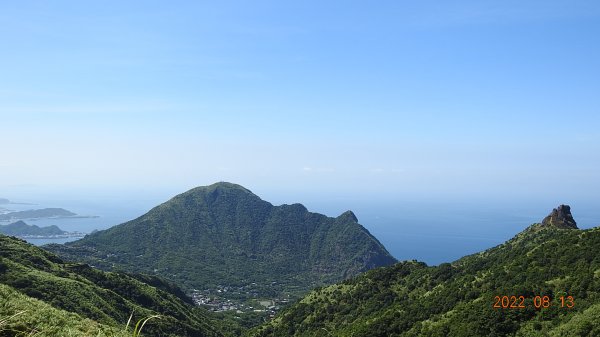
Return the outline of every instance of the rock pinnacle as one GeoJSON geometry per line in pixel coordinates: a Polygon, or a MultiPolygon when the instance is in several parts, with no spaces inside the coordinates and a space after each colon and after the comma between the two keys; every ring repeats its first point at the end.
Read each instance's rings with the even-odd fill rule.
{"type": "Polygon", "coordinates": [[[551,212],[548,216],[543,219],[542,224],[544,226],[550,226],[563,229],[578,229],[578,228],[570,210],[570,206],[566,205],[560,205],[551,212]]]}

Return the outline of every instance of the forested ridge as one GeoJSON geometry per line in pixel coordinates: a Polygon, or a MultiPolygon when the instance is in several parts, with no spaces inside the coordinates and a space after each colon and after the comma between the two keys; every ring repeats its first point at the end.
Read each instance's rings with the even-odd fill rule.
{"type": "Polygon", "coordinates": [[[401,262],[393,266],[375,269],[353,279],[315,290],[270,322],[252,331],[251,336],[432,336],[600,336],[600,254],[600,228],[580,230],[571,222],[549,217],[542,223],[533,225],[505,243],[480,253],[464,257],[454,262],[431,267],[416,261],[401,262]]]}

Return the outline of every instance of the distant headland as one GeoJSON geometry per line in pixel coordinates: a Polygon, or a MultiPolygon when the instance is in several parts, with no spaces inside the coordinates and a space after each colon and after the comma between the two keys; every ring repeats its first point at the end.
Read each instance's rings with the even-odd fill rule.
{"type": "Polygon", "coordinates": [[[21,211],[14,211],[3,214],[0,214],[0,221],[13,221],[29,219],[31,220],[55,218],[57,219],[62,218],[95,218],[99,216],[82,216],[62,208],[45,208],[43,209],[37,209],[21,211]]]}

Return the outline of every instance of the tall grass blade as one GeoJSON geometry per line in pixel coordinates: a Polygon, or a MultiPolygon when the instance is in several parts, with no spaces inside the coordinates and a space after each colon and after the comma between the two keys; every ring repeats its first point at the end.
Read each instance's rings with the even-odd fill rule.
{"type": "Polygon", "coordinates": [[[25,310],[18,312],[13,315],[6,318],[2,320],[0,320],[0,326],[1,326],[6,322],[11,319],[15,317],[25,313],[27,311],[25,310]]]}
{"type": "Polygon", "coordinates": [[[134,309],[131,314],[127,322],[125,329],[126,332],[130,324],[134,314],[135,310],[136,309],[134,309]]]}
{"type": "Polygon", "coordinates": [[[132,336],[134,337],[138,337],[141,336],[141,332],[146,323],[151,319],[155,318],[159,319],[160,317],[160,315],[152,315],[154,316],[146,317],[148,318],[142,320],[142,319],[138,321],[135,328],[132,336]],[[141,322],[141,327],[140,325],[141,322]],[[139,326],[139,331],[138,329],[139,326]]]}

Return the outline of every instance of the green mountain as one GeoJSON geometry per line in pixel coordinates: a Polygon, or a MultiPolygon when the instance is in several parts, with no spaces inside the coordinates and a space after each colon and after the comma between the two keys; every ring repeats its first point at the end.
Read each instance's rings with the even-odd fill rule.
{"type": "Polygon", "coordinates": [[[252,336],[509,336],[600,336],[600,232],[600,228],[578,230],[568,206],[560,206],[539,224],[535,224],[505,243],[486,251],[433,267],[414,261],[402,262],[390,267],[379,268],[338,284],[314,290],[297,303],[280,313],[276,318],[251,332],[252,336]]]}
{"type": "Polygon", "coordinates": [[[42,336],[122,336],[129,318],[133,312],[133,322],[160,314],[160,318],[154,319],[144,327],[144,336],[223,336],[218,329],[222,324],[218,322],[204,310],[193,306],[190,300],[178,289],[154,277],[111,272],[104,272],[79,263],[68,263],[55,255],[16,238],[0,235],[0,321],[0,336],[32,335],[38,330],[42,336]]]}
{"type": "Polygon", "coordinates": [[[232,298],[292,296],[305,293],[310,288],[339,281],[376,267],[390,265],[397,262],[375,238],[357,222],[355,215],[349,211],[336,218],[310,212],[300,204],[273,206],[241,186],[229,183],[217,183],[209,186],[194,188],[154,208],[141,217],[109,229],[91,234],[82,239],[63,245],[52,245],[47,248],[63,256],[107,269],[122,269],[152,273],[165,277],[189,289],[230,289],[219,295],[232,298]]]}
{"type": "Polygon", "coordinates": [[[29,225],[22,221],[18,221],[12,224],[4,225],[0,225],[0,233],[5,235],[14,236],[49,236],[64,235],[68,233],[64,231],[58,227],[54,225],[43,227],[39,227],[35,225],[29,225]]]}

